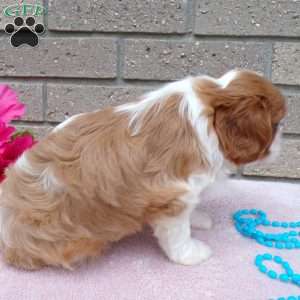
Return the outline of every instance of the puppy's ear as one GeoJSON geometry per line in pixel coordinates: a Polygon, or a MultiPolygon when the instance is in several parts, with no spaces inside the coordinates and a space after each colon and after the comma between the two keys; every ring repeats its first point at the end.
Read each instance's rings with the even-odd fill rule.
{"type": "Polygon", "coordinates": [[[264,97],[260,96],[250,96],[232,98],[228,96],[224,98],[221,97],[215,101],[214,106],[215,111],[214,116],[214,127],[218,136],[222,150],[226,158],[237,165],[248,163],[264,157],[268,154],[268,149],[272,141],[272,128],[271,115],[267,107],[264,97]]]}

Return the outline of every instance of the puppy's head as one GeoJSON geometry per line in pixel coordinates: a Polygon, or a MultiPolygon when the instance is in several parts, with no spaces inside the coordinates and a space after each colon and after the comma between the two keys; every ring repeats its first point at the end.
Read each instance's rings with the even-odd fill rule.
{"type": "Polygon", "coordinates": [[[242,71],[231,71],[217,80],[206,83],[206,95],[213,113],[213,126],[219,139],[220,145],[226,159],[237,165],[244,164],[267,158],[274,151],[278,148],[277,144],[280,136],[280,123],[285,115],[286,109],[284,98],[280,92],[271,82],[259,75],[253,72],[241,70],[242,71]]]}

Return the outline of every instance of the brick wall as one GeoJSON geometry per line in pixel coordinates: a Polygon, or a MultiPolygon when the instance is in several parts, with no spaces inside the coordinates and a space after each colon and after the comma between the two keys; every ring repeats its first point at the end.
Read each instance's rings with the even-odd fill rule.
{"type": "MultiPolygon", "coordinates": [[[[49,129],[72,114],[84,111],[88,111],[111,104],[115,105],[133,100],[146,90],[156,87],[164,82],[179,79],[188,74],[205,73],[216,77],[229,69],[236,67],[250,68],[263,73],[281,88],[288,99],[289,111],[284,131],[283,151],[280,160],[271,166],[245,168],[240,175],[254,178],[278,178],[282,180],[292,180],[300,177],[300,66],[300,0],[233,0],[221,1],[199,0],[101,0],[97,1],[77,0],[72,1],[60,0],[45,1],[49,8],[49,12],[44,21],[48,28],[47,33],[41,40],[38,48],[22,47],[14,50],[10,45],[8,37],[4,32],[0,32],[0,81],[10,83],[21,93],[21,99],[28,104],[28,112],[22,121],[18,122],[18,126],[24,128],[31,127],[40,138],[49,129]]],[[[1,16],[0,21],[0,28],[12,20],[1,16]]],[[[16,1],[1,0],[3,7],[16,1]]]]}

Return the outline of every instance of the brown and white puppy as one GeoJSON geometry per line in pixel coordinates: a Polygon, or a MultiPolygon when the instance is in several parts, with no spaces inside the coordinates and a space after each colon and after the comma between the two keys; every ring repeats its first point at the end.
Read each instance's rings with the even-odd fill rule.
{"type": "MultiPolygon", "coordinates": [[[[46,265],[69,267],[85,258],[98,255],[110,244],[142,229],[145,224],[151,225],[161,247],[172,261],[188,265],[197,264],[210,256],[210,249],[202,242],[191,237],[191,214],[200,200],[199,195],[206,186],[213,182],[224,166],[224,162],[231,162],[237,166],[266,158],[272,152],[272,148],[279,135],[279,124],[285,114],[285,102],[278,89],[267,80],[253,72],[240,70],[230,72],[218,79],[205,76],[191,77],[167,85],[146,95],[141,101],[72,117],[57,127],[51,134],[28,151],[7,171],[7,177],[1,187],[0,207],[1,217],[1,242],[3,254],[8,263],[28,269],[34,269],[46,265]]],[[[211,222],[207,215],[200,213],[192,225],[210,228],[211,222]]]]}

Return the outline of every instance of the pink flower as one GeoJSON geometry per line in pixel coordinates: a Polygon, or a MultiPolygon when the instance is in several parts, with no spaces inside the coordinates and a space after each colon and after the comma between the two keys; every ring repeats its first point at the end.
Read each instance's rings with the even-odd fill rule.
{"type": "Polygon", "coordinates": [[[31,134],[27,133],[22,133],[19,135],[11,136],[15,131],[14,127],[8,125],[11,120],[17,119],[21,117],[25,112],[25,105],[19,102],[17,95],[9,86],[0,84],[0,183],[5,177],[5,170],[10,164],[14,163],[23,152],[33,146],[35,142],[31,134]]]}
{"type": "Polygon", "coordinates": [[[32,147],[35,143],[34,139],[33,138],[30,134],[26,133],[23,135],[17,136],[8,143],[5,144],[5,147],[2,148],[2,152],[0,156],[0,183],[5,177],[5,170],[10,164],[15,162],[24,151],[32,147]]]}
{"type": "Polygon", "coordinates": [[[18,97],[15,91],[14,91],[7,85],[0,85],[0,121],[6,124],[8,124],[11,120],[16,119],[17,119],[23,115],[24,115],[25,111],[25,106],[23,103],[19,102],[18,97]]]}

